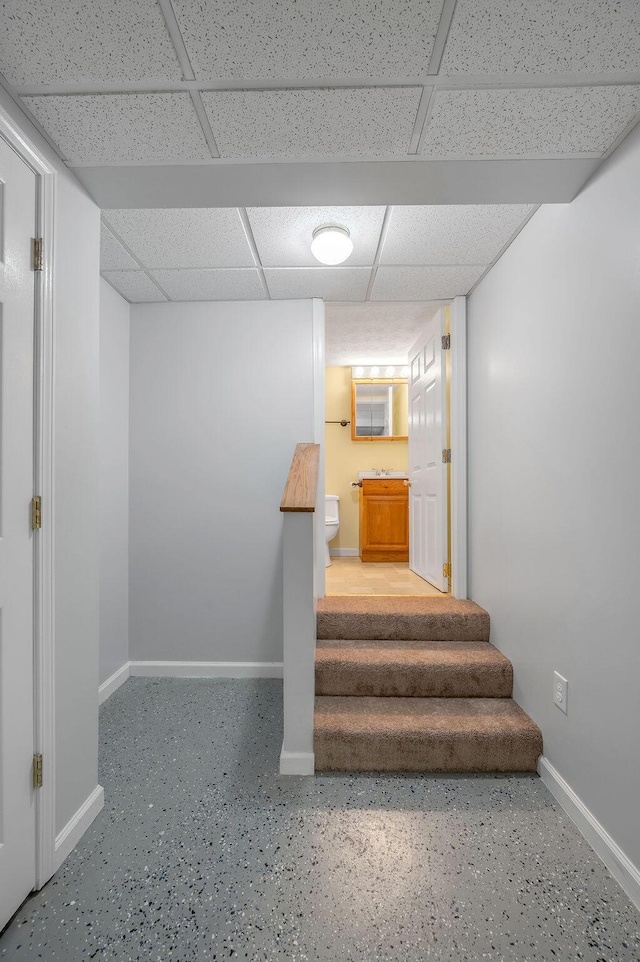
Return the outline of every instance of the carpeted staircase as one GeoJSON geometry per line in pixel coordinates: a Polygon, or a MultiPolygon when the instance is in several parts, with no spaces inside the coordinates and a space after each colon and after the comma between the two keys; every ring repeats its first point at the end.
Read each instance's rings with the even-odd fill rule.
{"type": "Polygon", "coordinates": [[[534,771],[543,746],[540,730],[511,698],[513,675],[511,662],[489,643],[489,615],[475,603],[444,597],[416,596],[330,596],[318,601],[314,741],[316,770],[472,772],[534,771]]]}

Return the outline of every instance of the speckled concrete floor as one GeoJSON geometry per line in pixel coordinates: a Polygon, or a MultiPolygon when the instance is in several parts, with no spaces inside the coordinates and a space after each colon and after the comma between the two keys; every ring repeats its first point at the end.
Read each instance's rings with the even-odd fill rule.
{"type": "Polygon", "coordinates": [[[52,882],[29,900],[0,940],[0,958],[70,962],[82,959],[199,962],[237,958],[255,962],[419,960],[585,960],[589,962],[636,962],[640,957],[639,915],[536,776],[437,777],[352,775],[283,779],[276,774],[280,744],[281,688],[278,681],[132,679],[103,706],[101,716],[101,779],[106,791],[106,808],[52,882]]]}

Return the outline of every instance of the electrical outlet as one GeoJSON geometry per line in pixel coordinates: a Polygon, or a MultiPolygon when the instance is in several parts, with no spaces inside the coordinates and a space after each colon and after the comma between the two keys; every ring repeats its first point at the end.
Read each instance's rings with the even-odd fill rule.
{"type": "Polygon", "coordinates": [[[567,715],[568,699],[568,680],[562,676],[557,672],[554,671],[554,690],[553,697],[555,705],[563,712],[567,715]]]}

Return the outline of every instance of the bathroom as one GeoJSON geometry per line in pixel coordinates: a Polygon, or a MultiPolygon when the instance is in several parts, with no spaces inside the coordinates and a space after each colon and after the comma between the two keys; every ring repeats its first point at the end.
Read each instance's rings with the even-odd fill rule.
{"type": "Polygon", "coordinates": [[[408,481],[407,360],[409,351],[434,312],[434,305],[421,304],[326,305],[325,431],[325,490],[327,494],[325,518],[325,536],[327,543],[326,589],[328,594],[439,594],[436,588],[410,570],[408,542],[408,481]],[[366,504],[362,473],[386,483],[369,485],[378,504],[378,487],[391,496],[390,514],[385,515],[385,522],[391,522],[395,532],[392,550],[367,552],[362,540],[361,519],[366,504]],[[383,397],[388,391],[393,401],[386,406],[387,428],[383,427],[384,416],[375,419],[383,397]],[[370,412],[373,422],[369,428],[361,424],[370,412]],[[359,391],[357,407],[354,403],[354,391],[359,391]]]}

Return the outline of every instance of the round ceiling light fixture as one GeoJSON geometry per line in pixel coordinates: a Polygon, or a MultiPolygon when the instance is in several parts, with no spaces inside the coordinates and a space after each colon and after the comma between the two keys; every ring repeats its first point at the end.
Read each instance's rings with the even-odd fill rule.
{"type": "Polygon", "coordinates": [[[314,257],[321,263],[327,265],[338,265],[345,261],[353,251],[353,243],[348,229],[344,227],[335,225],[317,227],[313,232],[313,237],[311,245],[311,251],[314,257]]]}

